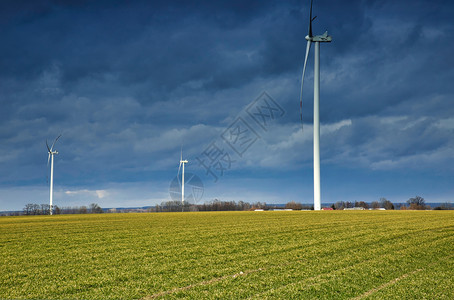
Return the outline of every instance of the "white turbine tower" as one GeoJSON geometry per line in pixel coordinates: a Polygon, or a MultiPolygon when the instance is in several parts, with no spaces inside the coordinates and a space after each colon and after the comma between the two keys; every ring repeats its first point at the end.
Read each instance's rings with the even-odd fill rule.
{"type": "Polygon", "coordinates": [[[314,210],[321,210],[320,166],[320,131],[319,108],[320,74],[320,66],[319,62],[320,44],[322,42],[331,42],[332,38],[327,31],[322,35],[314,36],[312,34],[312,22],[316,17],[312,18],[312,0],[311,1],[309,25],[309,30],[308,34],[305,38],[307,41],[306,53],[304,63],[301,84],[300,106],[301,114],[301,122],[302,120],[302,104],[303,86],[304,78],[308,56],[310,51],[311,43],[315,43],[314,74],[314,96],[313,135],[313,150],[314,188],[314,210]]]}
{"type": "Polygon", "coordinates": [[[182,167],[182,174],[181,187],[182,211],[184,211],[184,172],[185,164],[189,162],[187,160],[183,160],[182,154],[182,150],[181,149],[180,157],[180,161],[177,178],[179,178],[179,176],[181,165],[182,167]]]}
{"type": "Polygon", "coordinates": [[[50,148],[49,147],[47,140],[46,139],[46,144],[48,151],[48,159],[47,166],[49,166],[49,161],[51,162],[51,166],[50,185],[50,215],[54,214],[53,213],[53,169],[54,159],[54,155],[58,154],[59,153],[55,150],[53,148],[58,139],[62,136],[60,134],[55,140],[50,148]]]}

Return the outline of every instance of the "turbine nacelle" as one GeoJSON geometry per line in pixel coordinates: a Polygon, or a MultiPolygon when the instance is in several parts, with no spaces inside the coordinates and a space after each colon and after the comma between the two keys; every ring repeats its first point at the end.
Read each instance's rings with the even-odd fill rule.
{"type": "Polygon", "coordinates": [[[325,33],[322,35],[314,36],[310,36],[308,35],[304,38],[308,41],[313,42],[330,42],[332,41],[332,37],[328,35],[328,33],[326,30],[325,33]]]}

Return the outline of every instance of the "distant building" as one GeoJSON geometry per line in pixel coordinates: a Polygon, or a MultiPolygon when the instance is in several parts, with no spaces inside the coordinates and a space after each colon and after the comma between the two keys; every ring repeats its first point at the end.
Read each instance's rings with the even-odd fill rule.
{"type": "Polygon", "coordinates": [[[344,210],[365,210],[365,208],[363,207],[355,207],[351,208],[344,208],[344,210]]]}
{"type": "Polygon", "coordinates": [[[329,207],[323,207],[322,210],[333,210],[333,208],[329,207]]]}

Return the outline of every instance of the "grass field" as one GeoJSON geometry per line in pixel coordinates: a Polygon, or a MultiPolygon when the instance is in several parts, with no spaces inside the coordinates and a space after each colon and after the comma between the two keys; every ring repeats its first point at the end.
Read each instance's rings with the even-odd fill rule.
{"type": "Polygon", "coordinates": [[[73,215],[13,217],[0,217],[0,299],[14,299],[77,299],[190,298],[315,299],[391,299],[454,299],[454,211],[296,211],[288,212],[143,213],[135,214],[73,215]]]}

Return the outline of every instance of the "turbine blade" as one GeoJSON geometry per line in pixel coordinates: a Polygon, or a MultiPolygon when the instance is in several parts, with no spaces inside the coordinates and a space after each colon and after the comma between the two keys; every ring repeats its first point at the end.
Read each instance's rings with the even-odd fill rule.
{"type": "Polygon", "coordinates": [[[307,43],[306,52],[303,69],[301,83],[300,102],[300,114],[301,124],[303,127],[303,112],[302,108],[303,92],[303,86],[305,74],[307,63],[308,58],[310,51],[311,43],[310,39],[307,43]]]}
{"type": "Polygon", "coordinates": [[[191,175],[190,177],[185,179],[186,184],[187,183],[191,182],[192,178],[196,177],[195,176],[195,174],[187,173],[191,175]]]}
{"type": "Polygon", "coordinates": [[[179,168],[178,169],[177,178],[180,183],[180,181],[179,177],[181,166],[182,162],[181,164],[181,159],[180,161],[179,168]]]}
{"type": "Polygon", "coordinates": [[[180,162],[178,172],[177,174],[178,182],[181,184],[179,177],[181,166],[183,160],[182,157],[182,146],[181,144],[180,153],[180,162]]]}
{"type": "Polygon", "coordinates": [[[49,165],[49,164],[51,153],[49,152],[47,164],[48,167],[49,165]]]}
{"type": "Polygon", "coordinates": [[[50,170],[49,165],[50,155],[49,153],[48,160],[46,170],[46,183],[49,184],[49,174],[50,170]]]}
{"type": "Polygon", "coordinates": [[[49,154],[51,151],[51,149],[49,147],[48,142],[46,139],[46,144],[49,154]]]}
{"type": "Polygon", "coordinates": [[[313,18],[312,17],[312,8],[313,0],[311,0],[310,11],[309,27],[308,32],[308,36],[310,37],[314,36],[312,34],[312,21],[317,17],[313,18]]]}
{"type": "Polygon", "coordinates": [[[53,150],[53,148],[58,139],[61,137],[61,133],[55,140],[53,143],[51,148],[49,149],[53,150]]]}

